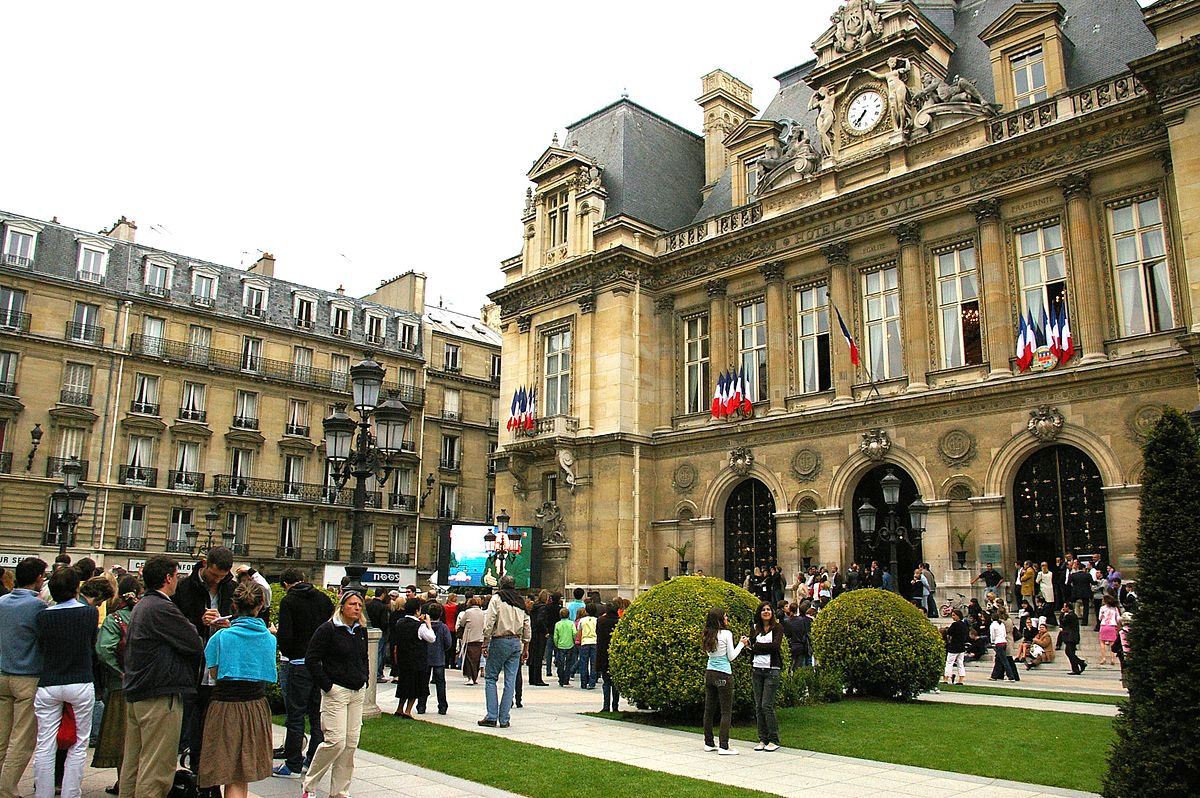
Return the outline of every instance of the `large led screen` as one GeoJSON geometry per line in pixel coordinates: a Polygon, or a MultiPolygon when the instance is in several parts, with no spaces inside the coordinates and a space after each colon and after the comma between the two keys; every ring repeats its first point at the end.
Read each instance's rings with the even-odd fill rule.
{"type": "MultiPolygon", "coordinates": [[[[493,525],[458,523],[442,528],[442,544],[439,568],[439,584],[447,585],[451,591],[463,588],[498,588],[501,571],[501,559],[495,551],[489,551],[485,536],[489,531],[495,533],[493,525]]],[[[509,552],[503,559],[503,573],[512,575],[518,589],[525,589],[537,584],[538,551],[540,547],[540,528],[524,526],[512,526],[509,533],[521,532],[520,553],[509,552]]]]}

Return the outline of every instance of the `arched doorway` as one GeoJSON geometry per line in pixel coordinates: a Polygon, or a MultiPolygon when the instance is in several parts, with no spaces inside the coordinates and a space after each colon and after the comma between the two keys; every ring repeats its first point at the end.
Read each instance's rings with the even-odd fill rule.
{"type": "MultiPolygon", "coordinates": [[[[878,525],[882,526],[887,510],[880,481],[890,470],[901,480],[898,507],[899,524],[907,528],[911,525],[906,508],[919,496],[915,481],[902,467],[890,463],[874,467],[861,478],[855,490],[851,515],[854,528],[854,561],[859,563],[865,573],[869,571],[871,560],[877,560],[881,566],[890,568],[890,549],[888,544],[879,541],[877,534],[874,547],[869,546],[863,534],[857,514],[858,509],[866,499],[878,510],[878,525]]],[[[903,543],[897,543],[897,574],[893,574],[899,590],[903,593],[911,580],[911,575],[922,559],[921,545],[915,548],[903,543]]]]}
{"type": "Polygon", "coordinates": [[[764,483],[754,478],[748,478],[735,487],[726,503],[725,512],[725,579],[740,585],[746,573],[755,567],[777,564],[777,549],[775,527],[775,503],[771,492],[764,483]]]}
{"type": "Polygon", "coordinates": [[[1109,562],[1105,509],[1101,475],[1093,460],[1081,450],[1070,445],[1060,444],[1037,450],[1026,459],[1015,476],[1013,492],[1014,521],[1017,559],[1054,563],[1054,558],[1068,552],[1081,556],[1097,555],[1105,562],[1109,562]]]}

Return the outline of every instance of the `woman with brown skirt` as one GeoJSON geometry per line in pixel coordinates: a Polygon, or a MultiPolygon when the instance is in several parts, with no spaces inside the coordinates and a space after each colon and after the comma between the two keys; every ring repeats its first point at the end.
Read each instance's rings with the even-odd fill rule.
{"type": "Polygon", "coordinates": [[[93,768],[116,768],[118,780],[113,786],[106,789],[107,794],[118,795],[121,762],[123,755],[126,724],[126,705],[122,683],[124,672],[124,642],[133,608],[143,592],[142,580],[136,575],[126,575],[120,580],[113,610],[108,613],[99,631],[95,651],[103,673],[105,713],[101,725],[92,763],[93,768]]]}
{"type": "Polygon", "coordinates": [[[247,798],[249,783],[270,777],[272,765],[272,740],[270,712],[265,696],[266,685],[276,681],[276,640],[258,615],[265,603],[265,592],[256,582],[246,581],[235,589],[233,600],[234,617],[229,627],[219,630],[210,638],[205,650],[206,666],[216,685],[205,717],[202,750],[197,783],[201,789],[225,785],[224,798],[247,798]]]}

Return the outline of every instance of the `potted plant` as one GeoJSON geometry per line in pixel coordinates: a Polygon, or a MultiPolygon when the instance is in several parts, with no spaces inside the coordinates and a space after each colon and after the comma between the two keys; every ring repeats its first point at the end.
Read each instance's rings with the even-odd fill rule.
{"type": "Polygon", "coordinates": [[[801,549],[802,553],[803,567],[806,571],[811,566],[814,553],[816,551],[818,540],[816,536],[811,536],[801,541],[801,549]]]}
{"type": "Polygon", "coordinates": [[[959,548],[955,552],[957,562],[956,566],[958,570],[965,570],[966,566],[967,551],[966,548],[967,541],[970,537],[972,530],[969,529],[964,532],[960,532],[956,526],[952,530],[952,536],[956,542],[959,548]]]}
{"type": "Polygon", "coordinates": [[[678,566],[678,575],[682,576],[688,574],[688,561],[687,557],[692,543],[691,541],[684,541],[678,545],[667,545],[669,549],[676,553],[679,561],[678,566]]]}

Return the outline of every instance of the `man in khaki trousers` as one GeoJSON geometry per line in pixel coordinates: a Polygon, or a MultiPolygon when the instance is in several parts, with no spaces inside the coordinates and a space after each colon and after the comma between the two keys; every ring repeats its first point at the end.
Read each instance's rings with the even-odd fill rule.
{"type": "Polygon", "coordinates": [[[36,717],[32,706],[42,668],[42,656],[38,645],[35,619],[46,606],[40,598],[47,566],[44,561],[31,557],[20,562],[15,569],[15,589],[0,598],[0,680],[0,798],[15,798],[17,786],[30,762],[36,741],[36,717]]]}
{"type": "Polygon", "coordinates": [[[155,555],[148,559],[142,569],[146,592],[133,610],[126,635],[124,687],[127,705],[127,722],[120,782],[120,798],[164,798],[173,781],[183,716],[183,695],[195,692],[199,670],[203,660],[203,645],[195,628],[170,599],[178,580],[178,562],[165,555],[155,555]]]}

